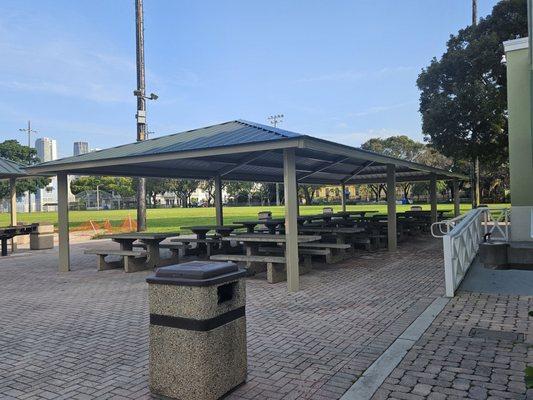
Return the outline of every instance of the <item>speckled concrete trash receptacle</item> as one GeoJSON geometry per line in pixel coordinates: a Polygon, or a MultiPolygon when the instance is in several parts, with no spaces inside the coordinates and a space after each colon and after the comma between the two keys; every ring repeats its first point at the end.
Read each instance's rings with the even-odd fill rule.
{"type": "Polygon", "coordinates": [[[155,273],[147,278],[149,285],[150,337],[149,348],[149,386],[153,393],[182,400],[207,400],[219,398],[245,381],[247,372],[245,299],[245,270],[230,262],[208,262],[194,261],[157,269],[155,273]]]}

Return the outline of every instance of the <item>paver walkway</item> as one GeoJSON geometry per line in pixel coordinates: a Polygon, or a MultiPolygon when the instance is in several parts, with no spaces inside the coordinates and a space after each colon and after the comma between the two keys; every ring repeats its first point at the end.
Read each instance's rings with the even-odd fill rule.
{"type": "Polygon", "coordinates": [[[528,317],[528,311],[533,310],[533,297],[472,293],[461,291],[450,302],[376,393],[372,399],[429,399],[433,400],[465,398],[472,399],[533,399],[533,390],[526,391],[524,380],[524,370],[526,365],[533,365],[533,317],[528,317]],[[512,337],[513,333],[522,336],[512,337]]]}
{"type": "MultiPolygon", "coordinates": [[[[248,308],[249,381],[230,395],[232,399],[259,399],[292,398],[313,399],[338,398],[353,382],[442,291],[443,278],[440,242],[425,238],[401,247],[397,253],[380,252],[319,269],[301,277],[301,292],[288,295],[285,283],[270,285],[263,278],[247,280],[248,308]]],[[[73,272],[59,275],[56,271],[58,252],[50,250],[17,255],[0,259],[0,398],[45,398],[54,399],[123,398],[150,398],[147,386],[148,324],[146,272],[125,274],[119,270],[96,272],[94,256],[82,255],[84,248],[114,244],[102,242],[72,245],[73,272]]]]}

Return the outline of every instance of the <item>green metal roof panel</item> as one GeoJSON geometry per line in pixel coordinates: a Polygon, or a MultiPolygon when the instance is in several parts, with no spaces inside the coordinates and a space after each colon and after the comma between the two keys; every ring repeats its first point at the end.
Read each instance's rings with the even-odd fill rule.
{"type": "Polygon", "coordinates": [[[28,174],[23,170],[24,166],[13,161],[2,158],[0,158],[0,178],[4,179],[12,177],[24,176],[28,174]]]}
{"type": "Polygon", "coordinates": [[[40,164],[48,166],[76,162],[84,162],[115,158],[171,153],[190,150],[195,150],[230,146],[298,137],[301,134],[242,120],[236,120],[220,124],[155,138],[141,142],[137,142],[89,153],[47,162],[40,164]]]}

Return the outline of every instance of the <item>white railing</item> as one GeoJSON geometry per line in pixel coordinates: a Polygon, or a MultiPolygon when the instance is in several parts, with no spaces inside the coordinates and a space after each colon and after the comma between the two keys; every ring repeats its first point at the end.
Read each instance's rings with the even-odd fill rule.
{"type": "Polygon", "coordinates": [[[456,290],[465,276],[467,271],[477,254],[481,242],[488,237],[495,239],[507,241],[509,238],[509,219],[510,209],[492,210],[483,207],[475,209],[461,216],[445,221],[441,221],[433,224],[431,228],[432,235],[436,237],[442,237],[443,241],[445,272],[446,296],[453,297],[456,290]]]}

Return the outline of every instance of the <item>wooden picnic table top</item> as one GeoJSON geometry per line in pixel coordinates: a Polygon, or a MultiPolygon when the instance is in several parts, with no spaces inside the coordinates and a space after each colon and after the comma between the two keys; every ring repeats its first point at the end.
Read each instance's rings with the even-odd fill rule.
{"type": "Polygon", "coordinates": [[[169,237],[179,236],[181,234],[178,232],[159,233],[139,232],[131,232],[129,233],[111,234],[102,236],[105,238],[109,238],[113,240],[163,240],[169,237]]]}
{"type": "MultiPolygon", "coordinates": [[[[286,242],[286,235],[280,234],[242,234],[223,238],[221,240],[228,241],[253,242],[266,242],[277,243],[286,242]]],[[[304,243],[317,241],[321,239],[321,236],[317,235],[298,235],[297,238],[299,243],[304,243]]]]}

